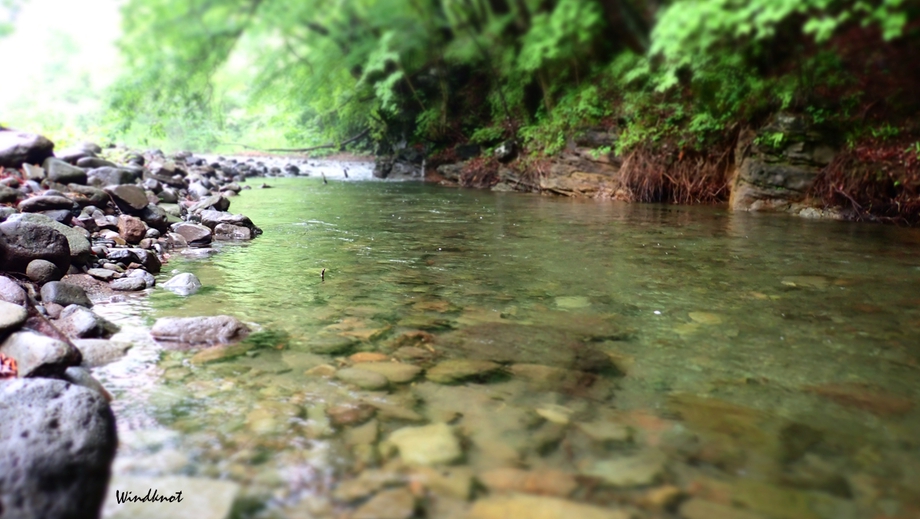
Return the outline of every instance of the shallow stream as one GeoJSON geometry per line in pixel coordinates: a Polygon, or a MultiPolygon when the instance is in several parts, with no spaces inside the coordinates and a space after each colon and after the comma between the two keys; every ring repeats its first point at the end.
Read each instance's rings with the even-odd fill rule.
{"type": "MultiPolygon", "coordinates": [[[[723,208],[625,204],[444,188],[414,183],[344,182],[296,178],[267,180],[273,189],[251,189],[232,199],[231,212],[246,214],[266,232],[250,243],[221,245],[219,255],[195,260],[174,252],[157,280],[164,281],[177,271],[197,274],[205,288],[186,298],[158,288],[143,296],[96,304],[97,311],[124,326],[117,339],[135,343],[125,358],[94,372],[114,395],[121,443],[112,488],[134,478],[190,477],[238,483],[234,506],[235,517],[375,517],[364,504],[375,495],[412,495],[408,510],[415,517],[463,517],[474,502],[509,491],[553,496],[592,506],[582,513],[622,510],[637,517],[714,517],[706,505],[736,514],[719,517],[806,518],[919,517],[920,505],[920,232],[891,227],[728,212],[723,208]],[[233,314],[257,329],[242,354],[217,361],[155,345],[146,330],[158,317],[233,314]],[[391,370],[387,389],[366,391],[331,374],[382,357],[402,365],[391,370]],[[447,423],[449,444],[425,460],[425,441],[444,440],[442,428],[411,429],[412,441],[401,443],[393,431],[447,423]]],[[[495,517],[551,502],[511,499],[502,513],[474,507],[474,517],[495,517]]],[[[109,506],[108,517],[128,516],[125,510],[109,506]]],[[[175,507],[169,517],[186,517],[175,507]]]]}

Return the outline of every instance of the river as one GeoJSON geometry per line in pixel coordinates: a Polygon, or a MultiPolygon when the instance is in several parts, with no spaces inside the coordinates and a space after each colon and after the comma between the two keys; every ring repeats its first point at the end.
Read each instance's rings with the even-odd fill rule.
{"type": "MultiPolygon", "coordinates": [[[[174,252],[158,279],[161,283],[177,271],[197,274],[205,288],[186,298],[158,288],[149,295],[98,303],[97,312],[124,325],[116,339],[135,343],[125,358],[94,372],[113,394],[121,441],[112,487],[134,478],[178,476],[237,482],[235,517],[346,517],[369,517],[364,501],[378,492],[414,496],[408,510],[417,517],[461,517],[471,504],[505,489],[554,495],[593,507],[591,511],[627,510],[639,517],[683,517],[705,517],[707,505],[764,518],[916,517],[920,510],[920,238],[918,230],[757,214],[733,214],[722,208],[624,204],[445,188],[417,183],[347,182],[285,177],[267,180],[273,189],[251,189],[232,199],[231,211],[248,215],[265,233],[250,243],[224,245],[209,259],[193,259],[174,252]],[[249,352],[220,362],[200,362],[192,352],[163,350],[148,337],[147,328],[160,316],[232,314],[256,328],[249,352]],[[412,378],[411,364],[427,370],[407,382],[391,382],[384,390],[364,390],[328,375],[359,360],[363,351],[401,359],[400,368],[412,378]],[[445,423],[449,438],[440,479],[406,461],[420,454],[409,451],[445,430],[417,428],[445,423]],[[448,383],[430,373],[445,360],[470,361],[451,366],[469,369],[448,383]],[[422,435],[408,445],[391,435],[407,427],[422,435]]],[[[558,502],[510,500],[504,510],[522,511],[558,502]]],[[[139,516],[109,506],[107,517],[139,516]]],[[[499,517],[482,506],[476,517],[499,517]]]]}

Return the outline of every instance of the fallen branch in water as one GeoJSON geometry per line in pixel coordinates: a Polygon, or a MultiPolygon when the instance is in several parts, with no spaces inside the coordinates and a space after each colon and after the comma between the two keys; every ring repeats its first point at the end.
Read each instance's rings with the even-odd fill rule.
{"type": "Polygon", "coordinates": [[[369,128],[356,135],[340,143],[331,143],[305,148],[273,148],[263,149],[239,143],[223,143],[221,144],[236,146],[240,146],[247,149],[266,152],[296,152],[301,153],[313,151],[321,149],[336,148],[342,148],[368,135],[371,129],[369,128]]]}

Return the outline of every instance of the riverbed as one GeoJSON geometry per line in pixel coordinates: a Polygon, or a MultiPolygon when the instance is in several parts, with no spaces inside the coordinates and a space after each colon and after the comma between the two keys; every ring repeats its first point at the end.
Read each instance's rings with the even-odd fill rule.
{"type": "MultiPolygon", "coordinates": [[[[161,289],[97,304],[95,311],[123,325],[115,339],[135,344],[124,359],[94,371],[113,395],[120,442],[111,489],[133,478],[233,481],[235,517],[366,517],[368,499],[401,491],[413,498],[407,510],[415,517],[497,516],[475,503],[502,495],[543,497],[505,504],[520,513],[561,499],[600,513],[620,511],[639,517],[700,517],[698,507],[714,506],[766,518],[914,517],[920,510],[920,232],[912,229],[733,212],[723,208],[629,204],[457,189],[414,183],[278,178],[232,199],[231,212],[247,214],[265,233],[251,243],[219,245],[219,253],[206,259],[172,254],[158,281],[182,271],[197,274],[204,288],[186,298],[161,289]],[[235,315],[257,330],[246,353],[217,361],[195,357],[197,351],[165,351],[148,337],[148,327],[160,316],[235,315]],[[376,390],[361,389],[335,372],[360,367],[366,359],[421,368],[376,390]],[[459,455],[420,461],[395,431],[432,436],[447,434],[459,455]],[[467,374],[451,379],[432,375],[444,361],[466,362],[467,374]]],[[[126,512],[110,505],[107,517],[123,517],[126,512]]]]}

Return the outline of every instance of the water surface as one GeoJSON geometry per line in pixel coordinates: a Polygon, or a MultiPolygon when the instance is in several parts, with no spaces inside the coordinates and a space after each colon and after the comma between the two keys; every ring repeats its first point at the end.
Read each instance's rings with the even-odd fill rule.
{"type": "MultiPolygon", "coordinates": [[[[683,499],[703,499],[764,517],[914,517],[920,514],[920,264],[918,231],[879,226],[727,212],[724,208],[639,205],[450,189],[412,183],[330,182],[313,179],[270,179],[271,189],[253,189],[232,200],[231,210],[251,217],[266,233],[249,244],[226,244],[210,259],[189,259],[174,251],[159,280],[178,272],[195,272],[206,288],[187,298],[157,288],[149,296],[96,307],[127,324],[119,338],[136,341],[127,358],[96,372],[115,395],[121,441],[115,476],[191,476],[235,481],[241,485],[235,512],[239,517],[339,517],[362,504],[332,497],[333,490],[363,474],[397,474],[386,485],[400,487],[417,472],[381,441],[402,427],[448,422],[463,447],[463,458],[452,465],[468,483],[501,466],[580,475],[570,499],[611,509],[626,508],[643,517],[678,517],[649,498],[656,489],[677,486],[683,499]],[[356,351],[393,353],[407,344],[429,353],[409,362],[427,370],[443,359],[496,360],[502,369],[487,376],[448,386],[419,378],[381,391],[365,391],[326,376],[322,365],[345,368],[356,351]],[[233,314],[261,331],[250,352],[223,362],[192,363],[194,352],[164,351],[148,339],[145,327],[162,316],[233,314]],[[329,421],[330,409],[375,404],[372,421],[339,427],[329,421]],[[626,458],[641,466],[631,484],[615,462],[626,458]],[[343,337],[355,343],[337,354],[316,353],[343,337]]],[[[463,497],[423,484],[416,516],[447,517],[468,507],[463,497]]],[[[489,495],[478,482],[470,493],[470,502],[489,495]]]]}

